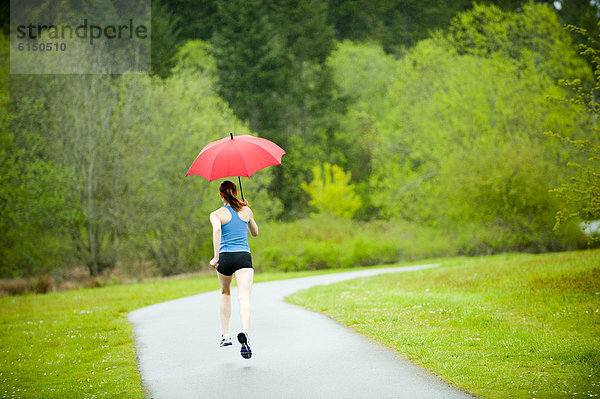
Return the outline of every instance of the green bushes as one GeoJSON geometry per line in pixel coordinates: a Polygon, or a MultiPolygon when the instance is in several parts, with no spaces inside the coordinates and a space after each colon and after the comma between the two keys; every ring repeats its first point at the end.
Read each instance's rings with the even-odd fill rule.
{"type": "Polygon", "coordinates": [[[342,218],[352,218],[357,210],[362,206],[361,201],[354,191],[354,185],[350,183],[351,177],[350,172],[346,172],[338,166],[326,163],[319,165],[312,168],[313,176],[313,180],[309,183],[303,182],[301,185],[302,189],[310,195],[311,199],[309,205],[317,210],[318,213],[328,214],[332,214],[342,218]]]}
{"type": "Polygon", "coordinates": [[[448,238],[436,231],[419,227],[406,222],[376,221],[366,222],[322,216],[286,223],[267,222],[261,225],[261,234],[251,244],[255,267],[259,270],[278,270],[287,271],[312,270],[395,263],[401,261],[456,253],[453,246],[447,243],[448,238]]]}
{"type": "Polygon", "coordinates": [[[536,234],[546,234],[546,232],[533,232],[529,240],[515,240],[513,235],[502,226],[484,226],[476,224],[458,223],[454,228],[426,227],[400,220],[392,221],[371,221],[367,222],[326,216],[318,216],[287,223],[265,222],[260,225],[260,235],[250,241],[255,269],[262,271],[280,270],[287,271],[313,270],[386,264],[432,258],[462,255],[470,256],[495,254],[510,251],[542,252],[570,246],[575,249],[586,247],[586,239],[576,225],[565,227],[560,235],[547,230],[554,236],[543,241],[554,243],[547,247],[535,247],[532,243],[540,241],[536,234]]]}

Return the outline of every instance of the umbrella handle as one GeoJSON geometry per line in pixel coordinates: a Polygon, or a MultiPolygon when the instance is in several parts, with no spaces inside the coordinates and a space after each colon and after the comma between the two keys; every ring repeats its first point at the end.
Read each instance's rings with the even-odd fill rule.
{"type": "MultiPolygon", "coordinates": [[[[240,176],[238,176],[238,180],[240,189],[241,195],[242,200],[244,200],[243,189],[242,187],[241,180],[240,176]]],[[[234,139],[233,134],[234,133],[230,132],[230,137],[232,141],[234,139]]]]}
{"type": "Polygon", "coordinates": [[[243,190],[241,182],[241,180],[240,176],[238,176],[238,180],[241,194],[242,200],[244,200],[243,190]]]}
{"type": "MultiPolygon", "coordinates": [[[[241,195],[242,200],[244,200],[243,189],[242,187],[241,180],[240,176],[238,176],[238,180],[240,189],[241,195]]],[[[233,134],[231,131],[230,134],[231,140],[233,140],[233,134]]]]}

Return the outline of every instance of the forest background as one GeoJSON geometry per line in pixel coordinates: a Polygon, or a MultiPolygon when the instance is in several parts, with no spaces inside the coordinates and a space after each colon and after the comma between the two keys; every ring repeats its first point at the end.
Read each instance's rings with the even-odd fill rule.
{"type": "MultiPolygon", "coordinates": [[[[579,150],[598,146],[597,108],[579,100],[586,93],[596,100],[597,78],[593,57],[577,50],[586,35],[564,29],[565,24],[577,25],[597,39],[599,10],[596,1],[568,0],[550,2],[405,0],[165,0],[152,2],[152,73],[112,75],[10,75],[9,70],[9,13],[6,5],[0,6],[0,278],[50,275],[57,280],[73,267],[85,267],[91,276],[106,275],[118,267],[130,276],[168,275],[205,270],[212,255],[212,239],[208,213],[221,205],[217,192],[218,182],[184,174],[205,143],[230,135],[253,134],[273,140],[287,151],[282,164],[243,179],[244,190],[261,228],[261,235],[251,243],[257,269],[301,270],[385,263],[439,256],[488,254],[511,251],[542,252],[583,248],[591,245],[579,222],[599,219],[597,159],[579,150]]],[[[93,6],[119,13],[119,1],[97,0],[93,6]]],[[[58,16],[70,6],[61,3],[51,10],[58,16]]]]}

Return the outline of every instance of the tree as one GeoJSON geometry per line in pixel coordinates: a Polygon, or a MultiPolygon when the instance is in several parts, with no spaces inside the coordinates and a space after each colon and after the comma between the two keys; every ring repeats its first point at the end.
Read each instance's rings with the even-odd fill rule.
{"type": "Polygon", "coordinates": [[[361,205],[361,201],[354,191],[354,187],[350,182],[351,177],[350,173],[342,171],[344,170],[336,165],[331,165],[327,163],[312,168],[313,180],[309,183],[303,182],[301,186],[311,197],[309,204],[313,207],[321,214],[335,215],[342,218],[351,218],[361,205]]]}
{"type": "Polygon", "coordinates": [[[45,156],[60,164],[72,168],[76,175],[78,189],[78,201],[82,207],[84,218],[72,231],[74,241],[81,261],[88,266],[91,275],[98,275],[105,269],[114,267],[124,232],[121,225],[122,212],[118,199],[125,194],[126,178],[122,173],[122,160],[119,156],[119,150],[125,131],[113,129],[111,125],[111,116],[116,105],[116,85],[111,75],[75,75],[64,77],[58,75],[52,83],[53,99],[61,99],[56,105],[50,108],[48,118],[49,126],[45,126],[47,137],[45,156]]]}
{"type": "Polygon", "coordinates": [[[180,33],[181,20],[173,15],[168,11],[167,6],[158,0],[152,0],[151,28],[152,32],[151,51],[151,72],[165,79],[170,74],[171,70],[175,64],[175,55],[178,49],[182,44],[180,33]]]}
{"type": "Polygon", "coordinates": [[[219,24],[217,0],[163,0],[162,3],[167,6],[170,13],[175,16],[180,22],[178,29],[180,29],[180,35],[183,40],[190,40],[199,39],[205,41],[209,41],[218,29],[219,24]]]}
{"type": "Polygon", "coordinates": [[[289,97],[287,101],[290,114],[286,119],[285,124],[287,135],[299,134],[308,139],[309,132],[313,130],[318,125],[323,123],[323,117],[331,110],[332,94],[331,78],[324,64],[326,58],[334,46],[333,28],[326,22],[327,8],[326,3],[316,0],[286,0],[284,1],[273,1],[273,18],[281,35],[286,54],[290,58],[289,88],[289,97]]]}
{"type": "Polygon", "coordinates": [[[8,35],[10,31],[10,12],[9,8],[10,4],[9,2],[4,2],[0,4],[0,29],[4,35],[8,35]]]}
{"type": "Polygon", "coordinates": [[[42,102],[33,98],[22,99],[19,107],[11,97],[10,86],[8,70],[8,40],[0,32],[0,238],[0,277],[11,277],[44,273],[66,261],[71,261],[70,248],[65,243],[68,239],[68,227],[81,216],[80,209],[73,200],[76,187],[73,182],[71,171],[61,165],[44,158],[41,149],[44,143],[40,127],[43,113],[42,102]]]}
{"type": "Polygon", "coordinates": [[[374,41],[381,45],[387,53],[403,54],[420,40],[427,38],[432,30],[445,28],[448,23],[457,12],[466,10],[471,7],[472,2],[465,0],[449,2],[438,0],[331,0],[329,6],[329,19],[334,27],[337,39],[341,41],[345,39],[356,41],[374,41]]]}
{"type": "MultiPolygon", "coordinates": [[[[598,25],[600,14],[600,5],[598,2],[585,0],[561,0],[557,2],[559,4],[559,8],[558,12],[561,18],[562,22],[568,25],[576,26],[586,30],[591,37],[598,37],[600,34],[600,30],[598,25]]],[[[572,32],[572,37],[578,44],[585,44],[585,36],[580,35],[575,32],[572,32]]]]}
{"type": "Polygon", "coordinates": [[[120,139],[119,154],[122,171],[127,177],[126,193],[119,198],[123,216],[120,222],[127,233],[126,248],[130,255],[151,260],[164,275],[180,273],[197,267],[202,257],[209,257],[210,226],[207,216],[214,206],[214,198],[218,188],[197,177],[185,177],[185,172],[202,147],[207,143],[223,136],[230,131],[237,131],[243,128],[223,101],[217,96],[209,72],[199,73],[193,69],[176,66],[172,75],[164,80],[133,74],[124,75],[119,82],[118,93],[119,102],[113,111],[114,129],[127,133],[120,139]]]}
{"type": "MultiPolygon", "coordinates": [[[[164,275],[196,270],[204,258],[207,262],[212,257],[211,230],[207,215],[219,205],[218,188],[220,181],[209,183],[198,176],[185,176],[186,171],[203,146],[209,142],[223,137],[231,131],[240,132],[248,131],[247,124],[240,122],[223,99],[218,96],[214,66],[215,62],[206,43],[192,40],[180,49],[172,75],[163,80],[136,74],[122,75],[118,85],[119,101],[113,113],[114,129],[128,132],[120,144],[120,157],[124,175],[128,176],[125,195],[120,198],[124,215],[122,222],[127,233],[124,250],[132,257],[151,260],[164,275]]],[[[243,181],[245,192],[257,217],[262,219],[270,217],[280,209],[278,202],[265,192],[272,176],[271,168],[243,181]]]]}
{"type": "Polygon", "coordinates": [[[502,56],[512,59],[523,68],[533,68],[539,74],[544,74],[556,81],[565,77],[587,76],[589,67],[578,57],[573,56],[572,40],[562,28],[556,11],[548,5],[530,3],[523,4],[521,12],[511,11],[504,11],[493,5],[475,5],[472,10],[458,14],[451,22],[447,37],[451,46],[461,54],[471,54],[486,57],[502,56]]]}
{"type": "Polygon", "coordinates": [[[315,159],[315,153],[322,154],[316,147],[326,145],[338,121],[339,107],[334,98],[334,86],[324,59],[333,46],[333,31],[326,21],[326,9],[324,3],[314,0],[287,0],[283,2],[253,0],[249,1],[219,1],[220,28],[215,34],[212,41],[216,59],[221,93],[238,117],[249,122],[250,128],[263,136],[276,142],[288,151],[290,158],[286,158],[286,169],[276,169],[272,189],[282,202],[286,213],[300,215],[306,208],[300,182],[306,180],[310,172],[310,161],[315,159]],[[308,159],[294,161],[298,154],[309,155],[308,159]]]}
{"type": "MultiPolygon", "coordinates": [[[[12,76],[12,93],[15,109],[29,112],[24,114],[0,112],[0,121],[6,116],[15,119],[10,126],[11,139],[0,152],[0,167],[6,180],[0,180],[0,204],[6,196],[11,213],[3,214],[0,230],[9,232],[6,237],[19,237],[23,248],[39,248],[40,258],[53,257],[53,266],[60,260],[32,232],[42,223],[43,233],[57,232],[55,223],[62,222],[62,235],[49,242],[77,255],[78,261],[89,267],[91,274],[98,274],[110,268],[119,260],[151,261],[163,275],[193,270],[211,255],[209,212],[218,206],[218,182],[209,183],[198,177],[185,177],[186,170],[205,144],[229,133],[248,131],[247,125],[240,122],[216,91],[215,61],[210,55],[206,43],[190,42],[179,51],[173,73],[165,79],[145,74],[52,76],[12,76]],[[11,210],[23,207],[24,201],[31,202],[32,210],[27,217],[11,210]],[[27,190],[14,190],[32,177],[27,190]],[[13,159],[26,156],[17,168],[13,159]],[[63,217],[69,210],[76,214],[71,218],[63,217]],[[49,215],[54,225],[46,227],[49,215]],[[20,194],[11,198],[11,190],[20,194]]],[[[282,207],[265,192],[273,176],[268,169],[245,184],[257,216],[270,217],[282,207]]],[[[1,135],[2,149],[7,135],[1,135]]]]}
{"type": "Polygon", "coordinates": [[[344,169],[349,170],[356,181],[364,180],[371,173],[371,162],[373,150],[377,143],[376,122],[387,116],[387,107],[381,106],[396,75],[397,61],[393,56],[385,54],[381,46],[375,44],[355,43],[347,41],[339,44],[328,58],[327,63],[332,72],[333,79],[336,85],[338,100],[347,103],[346,117],[342,118],[340,124],[335,133],[334,149],[339,149],[333,157],[339,153],[338,162],[344,169]]]}
{"type": "Polygon", "coordinates": [[[209,42],[201,40],[188,40],[184,45],[180,47],[175,57],[176,64],[174,70],[175,73],[185,70],[192,74],[197,74],[207,79],[207,83],[211,83],[211,86],[216,84],[218,78],[216,65],[216,61],[212,55],[213,49],[209,42]]]}
{"type": "MultiPolygon", "coordinates": [[[[442,41],[428,40],[418,43],[399,64],[396,78],[381,105],[388,116],[377,123],[379,142],[373,156],[373,172],[370,177],[370,201],[388,217],[395,216],[452,230],[465,232],[464,253],[493,252],[503,250],[543,250],[563,248],[573,242],[573,236],[567,239],[551,232],[553,215],[559,204],[547,191],[561,174],[557,161],[571,158],[567,152],[542,140],[538,132],[552,126],[558,126],[561,131],[575,134],[589,122],[578,116],[568,104],[548,103],[546,96],[562,92],[548,75],[532,67],[524,69],[508,57],[461,54],[442,41]]],[[[572,52],[564,52],[564,58],[575,56],[572,52]]]]}
{"type": "MultiPolygon", "coordinates": [[[[573,26],[569,26],[570,30],[579,34],[588,42],[580,45],[581,55],[588,56],[595,67],[594,84],[590,89],[585,89],[582,85],[580,80],[568,80],[561,82],[567,87],[572,89],[573,96],[567,97],[563,100],[575,105],[580,114],[589,116],[588,130],[586,136],[580,139],[571,137],[567,134],[556,130],[547,134],[558,139],[567,145],[570,149],[585,155],[587,159],[568,164],[579,172],[571,179],[570,183],[564,183],[553,191],[562,199],[567,200],[567,206],[557,212],[555,229],[571,219],[581,219],[588,221],[600,219],[600,129],[597,124],[600,116],[600,105],[597,100],[600,93],[600,42],[589,34],[586,30],[573,26]]],[[[591,238],[598,240],[598,236],[591,238]]]]}
{"type": "Polygon", "coordinates": [[[240,118],[248,121],[252,130],[270,131],[283,129],[283,120],[285,120],[286,109],[284,101],[289,91],[289,58],[285,52],[281,36],[264,10],[263,0],[254,0],[246,1],[238,0],[226,1],[218,1],[220,28],[215,34],[213,39],[220,86],[220,93],[240,118]]]}

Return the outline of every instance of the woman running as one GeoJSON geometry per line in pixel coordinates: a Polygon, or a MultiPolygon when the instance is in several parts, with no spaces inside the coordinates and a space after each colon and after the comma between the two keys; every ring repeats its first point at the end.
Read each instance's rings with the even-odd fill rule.
{"type": "Polygon", "coordinates": [[[236,185],[230,181],[224,181],[220,186],[220,194],[224,206],[210,214],[210,219],[213,231],[214,258],[210,261],[210,265],[216,268],[219,281],[221,286],[220,309],[220,315],[222,330],[220,342],[221,347],[232,345],[229,329],[229,324],[231,313],[231,299],[230,290],[233,274],[237,283],[242,327],[242,331],[236,336],[241,344],[241,356],[248,359],[252,356],[248,336],[251,309],[250,302],[250,296],[254,273],[248,239],[248,229],[253,236],[258,236],[258,226],[254,220],[252,211],[248,206],[247,201],[238,199],[236,185]]]}

